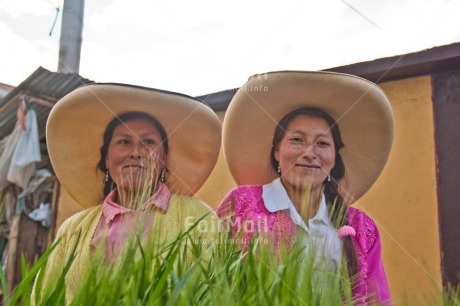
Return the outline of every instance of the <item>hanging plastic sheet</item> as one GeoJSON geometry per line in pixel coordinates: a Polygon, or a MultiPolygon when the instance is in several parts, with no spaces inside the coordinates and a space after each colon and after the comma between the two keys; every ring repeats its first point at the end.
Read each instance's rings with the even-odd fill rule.
{"type": "Polygon", "coordinates": [[[45,203],[50,202],[53,191],[54,181],[46,181],[47,178],[51,176],[51,174],[48,170],[44,169],[37,169],[34,173],[29,182],[27,188],[22,191],[18,196],[17,213],[21,213],[26,205],[26,212],[38,208],[40,203],[45,203]]]}
{"type": "Polygon", "coordinates": [[[41,156],[39,142],[38,126],[34,104],[31,104],[25,118],[25,131],[22,131],[13,154],[7,177],[8,181],[14,183],[24,189],[26,189],[35,169],[35,163],[41,161],[41,156]]]}
{"type": "Polygon", "coordinates": [[[22,129],[20,124],[21,123],[17,122],[12,133],[4,138],[2,141],[3,146],[2,151],[0,157],[0,190],[12,183],[7,180],[9,170],[13,156],[15,150],[19,139],[22,133],[22,129]]]}
{"type": "Polygon", "coordinates": [[[28,215],[32,220],[40,222],[43,226],[49,228],[51,224],[51,204],[49,203],[41,203],[39,207],[33,211],[28,215]]]}
{"type": "MultiPolygon", "coordinates": [[[[33,172],[33,174],[26,189],[23,189],[21,193],[17,196],[20,197],[24,197],[30,194],[34,195],[42,193],[44,191],[48,192],[52,192],[52,190],[54,182],[44,183],[46,179],[52,175],[48,170],[44,169],[39,169],[33,172]]],[[[37,199],[34,199],[34,203],[38,203],[37,199]]]]}

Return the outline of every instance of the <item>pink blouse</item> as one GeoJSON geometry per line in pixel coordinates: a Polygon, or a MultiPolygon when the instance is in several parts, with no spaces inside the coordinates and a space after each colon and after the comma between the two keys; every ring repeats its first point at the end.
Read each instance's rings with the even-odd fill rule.
{"type": "MultiPolygon", "coordinates": [[[[256,230],[267,233],[272,237],[275,247],[281,243],[288,245],[292,244],[296,231],[296,226],[288,215],[282,211],[271,212],[266,209],[262,196],[263,186],[239,186],[228,194],[217,209],[218,216],[228,224],[232,221],[233,227],[233,235],[236,235],[239,231],[243,231],[243,235],[239,240],[243,246],[247,245],[256,230]],[[256,226],[247,226],[250,223],[256,226]]],[[[381,257],[381,248],[379,232],[373,220],[363,212],[350,206],[348,213],[348,224],[356,230],[356,236],[352,237],[358,256],[358,277],[354,284],[353,295],[359,305],[367,305],[371,302],[376,302],[386,305],[391,305],[391,297],[381,257]]]]}
{"type": "Polygon", "coordinates": [[[124,207],[117,204],[117,197],[118,193],[117,189],[112,190],[105,199],[102,205],[102,216],[99,222],[91,242],[91,246],[95,246],[105,239],[106,255],[106,261],[115,258],[128,237],[133,237],[133,233],[139,228],[139,223],[142,223],[142,227],[144,231],[144,236],[153,222],[154,211],[159,211],[163,213],[167,212],[171,195],[167,186],[160,182],[156,193],[146,202],[142,206],[139,210],[132,210],[124,207]],[[133,220],[142,221],[133,223],[133,220]],[[158,209],[148,209],[152,207],[158,209]]]}

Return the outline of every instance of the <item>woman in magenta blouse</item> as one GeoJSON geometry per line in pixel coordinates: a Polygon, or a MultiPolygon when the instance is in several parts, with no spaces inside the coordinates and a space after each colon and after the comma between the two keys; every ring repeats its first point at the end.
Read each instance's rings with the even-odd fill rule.
{"type": "Polygon", "coordinates": [[[373,83],[355,76],[323,72],[275,72],[254,76],[238,91],[229,106],[224,122],[223,142],[226,159],[233,177],[239,186],[227,195],[217,210],[219,217],[233,221],[233,235],[242,234],[239,240],[244,248],[256,231],[270,235],[275,246],[292,245],[295,236],[301,235],[306,246],[312,242],[317,248],[317,256],[321,255],[332,269],[337,268],[343,258],[347,265],[349,274],[354,276],[353,296],[357,304],[365,305],[374,302],[390,305],[391,299],[382,261],[379,231],[373,220],[363,212],[349,206],[357,201],[376,181],[386,162],[390,151],[393,137],[393,116],[389,102],[381,89],[373,83]]]}

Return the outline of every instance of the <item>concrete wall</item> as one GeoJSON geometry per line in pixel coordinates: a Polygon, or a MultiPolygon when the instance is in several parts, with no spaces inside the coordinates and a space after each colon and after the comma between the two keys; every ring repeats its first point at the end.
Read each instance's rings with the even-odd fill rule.
{"type": "Polygon", "coordinates": [[[433,106],[431,96],[431,76],[424,76],[379,84],[385,92],[391,102],[395,118],[395,138],[388,162],[382,174],[376,183],[356,206],[370,215],[376,222],[380,230],[383,253],[383,258],[395,305],[407,304],[403,298],[407,294],[411,305],[416,297],[423,302],[432,299],[443,288],[440,269],[440,252],[436,173],[436,163],[433,122],[433,106]]]}

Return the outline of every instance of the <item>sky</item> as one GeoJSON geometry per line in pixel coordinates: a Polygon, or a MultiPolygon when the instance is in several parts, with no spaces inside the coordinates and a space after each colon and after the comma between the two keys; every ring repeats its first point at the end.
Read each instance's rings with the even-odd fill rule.
{"type": "MultiPolygon", "coordinates": [[[[86,0],[80,68],[79,75],[97,82],[112,82],[132,84],[179,92],[195,96],[242,86],[249,76],[259,73],[281,70],[320,70],[385,57],[405,54],[460,41],[460,0],[294,0],[234,1],[212,0],[199,1],[173,0],[86,0]]],[[[0,0],[0,83],[17,86],[40,66],[53,71],[57,69],[63,0],[0,0]],[[57,6],[60,12],[53,29],[57,6]]]]}

